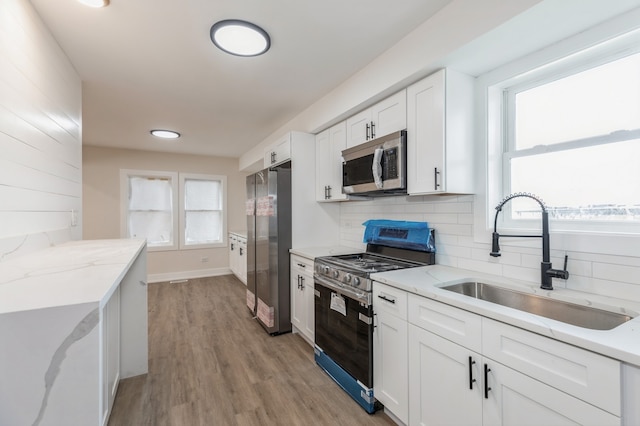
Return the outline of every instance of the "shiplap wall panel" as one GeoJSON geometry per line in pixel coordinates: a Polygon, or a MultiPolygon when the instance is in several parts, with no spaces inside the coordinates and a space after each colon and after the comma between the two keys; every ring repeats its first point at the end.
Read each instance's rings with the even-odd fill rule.
{"type": "Polygon", "coordinates": [[[82,220],[81,210],[82,202],[81,80],[68,59],[39,17],[28,0],[0,0],[0,154],[0,248],[0,260],[34,251],[47,245],[63,242],[65,238],[80,239],[82,220]],[[71,210],[77,211],[78,226],[71,226],[71,210]]]}

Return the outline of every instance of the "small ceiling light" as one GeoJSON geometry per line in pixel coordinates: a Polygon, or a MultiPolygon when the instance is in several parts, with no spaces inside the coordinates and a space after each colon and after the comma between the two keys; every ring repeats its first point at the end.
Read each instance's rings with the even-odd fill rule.
{"type": "Polygon", "coordinates": [[[217,22],[210,28],[210,36],[213,43],[222,50],[233,55],[247,57],[260,55],[266,52],[270,47],[270,37],[263,29],[252,23],[240,20],[231,19],[217,22]]]}
{"type": "Polygon", "coordinates": [[[174,131],[157,129],[155,130],[151,130],[150,133],[154,136],[161,138],[168,139],[175,139],[181,137],[180,133],[174,131]]]}
{"type": "Polygon", "coordinates": [[[109,6],[109,0],[77,0],[81,3],[88,6],[97,8],[109,6]]]}

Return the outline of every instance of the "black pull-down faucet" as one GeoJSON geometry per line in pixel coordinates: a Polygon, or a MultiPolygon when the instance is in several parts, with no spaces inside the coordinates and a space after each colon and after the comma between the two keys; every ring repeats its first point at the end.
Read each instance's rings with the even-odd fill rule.
{"type": "Polygon", "coordinates": [[[492,235],[492,250],[490,255],[494,257],[500,257],[499,237],[517,237],[522,238],[531,237],[542,238],[541,287],[546,290],[553,290],[552,278],[568,279],[569,273],[567,270],[567,257],[565,254],[564,269],[553,269],[550,259],[550,251],[549,222],[547,208],[541,199],[533,194],[525,193],[514,193],[503,199],[496,207],[496,213],[494,221],[494,231],[492,235]],[[501,235],[497,233],[497,223],[498,215],[507,202],[518,197],[524,197],[533,199],[540,204],[542,211],[542,235],[501,235]]]}

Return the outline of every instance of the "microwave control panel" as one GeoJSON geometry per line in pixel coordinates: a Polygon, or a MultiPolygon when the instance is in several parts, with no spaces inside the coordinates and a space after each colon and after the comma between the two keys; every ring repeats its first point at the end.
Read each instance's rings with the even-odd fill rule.
{"type": "Polygon", "coordinates": [[[384,151],[383,160],[383,180],[397,179],[399,177],[398,162],[398,148],[394,147],[384,151]]]}

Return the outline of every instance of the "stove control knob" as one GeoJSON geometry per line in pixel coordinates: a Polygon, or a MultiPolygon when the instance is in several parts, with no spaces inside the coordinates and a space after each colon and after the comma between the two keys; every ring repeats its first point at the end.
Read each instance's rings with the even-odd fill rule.
{"type": "Polygon", "coordinates": [[[360,284],[360,278],[358,277],[354,277],[353,280],[353,285],[355,286],[359,286],[360,284]]]}
{"type": "Polygon", "coordinates": [[[338,270],[334,270],[333,273],[333,277],[337,279],[338,278],[340,273],[339,272],[338,270]]]}
{"type": "Polygon", "coordinates": [[[322,273],[325,275],[329,275],[330,268],[327,266],[322,266],[322,273]]]}
{"type": "Polygon", "coordinates": [[[352,279],[352,275],[350,274],[346,274],[343,280],[344,280],[345,283],[350,283],[352,279]]]}

